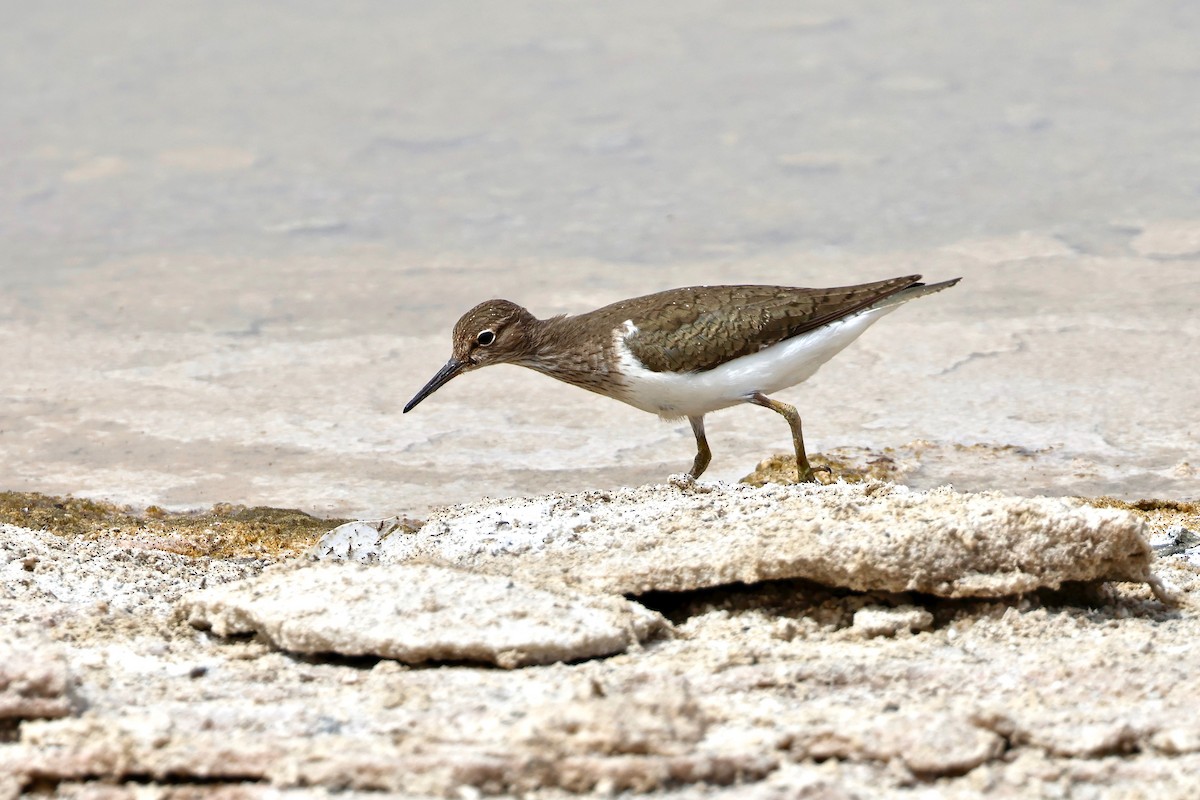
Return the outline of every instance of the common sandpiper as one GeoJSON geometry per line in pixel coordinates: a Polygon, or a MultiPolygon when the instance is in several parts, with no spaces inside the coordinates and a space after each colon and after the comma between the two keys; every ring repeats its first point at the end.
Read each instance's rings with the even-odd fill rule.
{"type": "Polygon", "coordinates": [[[521,306],[507,300],[491,299],[472,308],[453,326],[451,358],[402,410],[406,413],[455,376],[487,365],[507,363],[520,365],[668,419],[689,418],[698,449],[688,475],[698,479],[710,463],[711,452],[705,436],[704,417],[709,412],[749,402],[782,414],[791,428],[799,481],[816,481],[804,448],[800,417],[795,408],[768,396],[806,380],[878,319],[908,301],[955,285],[959,278],[925,285],[918,274],[858,285],[822,289],[755,285],[704,286],[680,288],[617,302],[587,313],[538,319],[521,306]]]}

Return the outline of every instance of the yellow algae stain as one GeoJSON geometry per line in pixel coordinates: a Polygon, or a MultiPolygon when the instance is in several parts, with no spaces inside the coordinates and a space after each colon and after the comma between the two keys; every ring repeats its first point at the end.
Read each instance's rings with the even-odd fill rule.
{"type": "Polygon", "coordinates": [[[28,492],[0,492],[0,522],[32,529],[47,530],[60,536],[99,540],[123,547],[161,550],[191,557],[230,558],[234,557],[277,558],[299,554],[311,547],[321,535],[348,520],[316,518],[297,510],[265,507],[250,507],[221,503],[206,511],[169,512],[153,505],[141,512],[102,501],[71,497],[57,497],[28,492]]]}
{"type": "MultiPolygon", "coordinates": [[[[895,459],[885,451],[862,454],[857,457],[832,451],[828,453],[809,453],[809,461],[819,482],[826,484],[842,481],[849,483],[861,483],[873,481],[897,482],[902,469],[895,459]]],[[[798,482],[795,454],[776,454],[760,462],[752,472],[741,479],[740,483],[755,486],[762,486],[769,483],[792,484],[798,482]]]]}
{"type": "Polygon", "coordinates": [[[1145,499],[1129,501],[1107,496],[1099,497],[1078,497],[1080,501],[1097,508],[1114,508],[1129,511],[1142,518],[1151,534],[1161,534],[1177,525],[1192,532],[1200,532],[1200,501],[1180,501],[1160,499],[1145,499]]]}

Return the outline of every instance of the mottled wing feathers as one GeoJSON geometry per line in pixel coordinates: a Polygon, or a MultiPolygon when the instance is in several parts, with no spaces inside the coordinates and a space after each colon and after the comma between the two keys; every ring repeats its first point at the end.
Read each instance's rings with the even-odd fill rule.
{"type": "Polygon", "coordinates": [[[889,280],[853,286],[826,289],[762,286],[721,286],[678,289],[618,303],[593,313],[611,316],[615,328],[629,319],[638,330],[625,338],[625,344],[646,369],[657,372],[706,371],[732,359],[744,356],[868,307],[919,282],[919,274],[889,280]]]}

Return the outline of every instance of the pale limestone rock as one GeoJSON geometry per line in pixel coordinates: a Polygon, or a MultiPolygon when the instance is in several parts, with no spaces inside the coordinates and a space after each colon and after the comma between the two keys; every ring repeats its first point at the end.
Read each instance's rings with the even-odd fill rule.
{"type": "MultiPolygon", "coordinates": [[[[593,592],[637,594],[649,591],[680,591],[731,584],[797,577],[854,590],[915,591],[950,597],[991,597],[1017,594],[1070,581],[1150,581],[1151,552],[1143,537],[1141,521],[1125,511],[1091,508],[1071,500],[957,493],[947,488],[922,493],[886,483],[751,487],[739,485],[653,486],[604,492],[486,501],[438,510],[417,533],[396,533],[372,545],[383,563],[432,562],[518,578],[540,585],[563,583],[593,592]]],[[[333,556],[331,541],[345,551],[344,527],[329,533],[313,552],[319,558],[333,556]]]]}
{"type": "Polygon", "coordinates": [[[722,800],[818,800],[857,800],[879,794],[879,781],[868,773],[868,765],[834,761],[819,762],[785,763],[764,780],[752,786],[740,787],[717,796],[722,800]]]}
{"type": "Polygon", "coordinates": [[[512,733],[512,739],[543,753],[556,753],[561,756],[580,755],[681,755],[690,751],[704,736],[708,723],[703,711],[692,695],[685,680],[649,680],[621,691],[603,691],[593,686],[590,691],[578,692],[531,707],[512,733]]]}
{"type": "Polygon", "coordinates": [[[70,677],[67,662],[60,648],[43,643],[15,637],[0,637],[0,720],[15,720],[64,717],[72,713],[72,700],[69,693],[70,677]]]}
{"type": "Polygon", "coordinates": [[[875,605],[860,608],[854,613],[853,628],[865,637],[893,636],[902,631],[918,632],[930,629],[933,623],[933,615],[927,610],[909,605],[892,608],[875,605]]]}
{"type": "Polygon", "coordinates": [[[883,737],[886,746],[875,754],[888,756],[894,752],[915,775],[927,778],[965,774],[979,765],[996,758],[1004,751],[1005,741],[993,732],[979,728],[962,719],[942,715],[931,717],[905,719],[891,725],[883,737]]]}
{"type": "Polygon", "coordinates": [[[1127,721],[1116,719],[1111,721],[1080,724],[1073,721],[1040,725],[1025,732],[1029,743],[1042,748],[1052,755],[1061,757],[1090,758],[1134,752],[1140,745],[1140,738],[1137,731],[1127,721]]]}
{"type": "MultiPolygon", "coordinates": [[[[954,612],[954,622],[929,635],[868,638],[844,626],[865,604],[893,602],[785,583],[697,594],[683,603],[656,597],[682,619],[678,636],[617,657],[507,671],[454,663],[416,669],[385,659],[370,667],[337,659],[294,658],[255,641],[219,642],[165,616],[180,595],[244,575],[252,565],[140,553],[108,544],[0,528],[0,610],[27,642],[61,651],[88,712],[83,716],[0,725],[13,739],[0,742],[0,799],[53,787],[63,798],[102,799],[69,792],[133,786],[139,794],[222,791],[226,785],[276,798],[371,791],[427,797],[522,796],[543,800],[574,792],[652,791],[674,800],[881,796],[1141,796],[1191,798],[1200,763],[1189,684],[1197,623],[1195,614],[1165,609],[1143,590],[1124,588],[1096,608],[1045,596],[1020,600],[926,604],[954,612]]],[[[1197,587],[1185,562],[1174,556],[1155,563],[1193,602],[1197,587]]],[[[479,615],[470,593],[455,607],[464,618],[479,615]]],[[[368,577],[381,573],[379,568],[347,570],[368,577]]],[[[316,603],[297,591],[296,604],[316,603]]]]}
{"type": "Polygon", "coordinates": [[[1150,738],[1150,743],[1157,751],[1172,755],[1178,755],[1188,753],[1200,753],[1200,726],[1181,724],[1161,729],[1153,733],[1150,738]]]}
{"type": "Polygon", "coordinates": [[[248,736],[233,732],[174,732],[170,717],[160,714],[131,714],[116,720],[85,718],[25,724],[19,745],[0,749],[0,774],[11,774],[27,780],[34,776],[59,781],[102,779],[118,781],[137,776],[146,776],[156,780],[181,779],[204,781],[254,781],[266,779],[282,769],[289,752],[302,748],[298,742],[290,746],[276,737],[248,736]]]}
{"type": "Polygon", "coordinates": [[[308,566],[290,565],[272,569],[257,577],[197,592],[183,598],[178,607],[191,625],[225,636],[256,631],[281,649],[304,653],[335,653],[347,656],[373,655],[413,663],[432,661],[479,661],[507,668],[602,656],[621,652],[667,625],[660,615],[621,597],[589,595],[567,590],[537,588],[506,578],[423,564],[362,567],[354,564],[325,563],[308,566]]]}
{"type": "MultiPolygon", "coordinates": [[[[645,751],[646,738],[622,739],[611,752],[604,734],[596,741],[585,740],[591,729],[586,720],[583,739],[564,728],[545,728],[550,741],[510,741],[491,743],[429,740],[416,743],[379,736],[328,735],[316,737],[177,730],[165,715],[131,716],[106,724],[90,719],[30,725],[18,746],[0,747],[0,775],[15,775],[18,786],[28,786],[35,777],[60,781],[95,779],[117,781],[138,778],[179,783],[256,781],[276,787],[320,787],[330,790],[383,791],[469,797],[475,787],[489,794],[532,791],[558,787],[573,791],[652,790],[673,784],[702,783],[721,785],[762,778],[778,767],[779,759],[771,754],[708,752],[659,744],[645,751]]],[[[658,723],[643,733],[672,733],[658,723]]],[[[602,728],[616,720],[610,713],[601,714],[602,728]]],[[[636,728],[640,723],[621,723],[636,728]]]]}
{"type": "Polygon", "coordinates": [[[999,756],[1005,747],[1003,737],[956,714],[911,712],[899,714],[841,714],[820,724],[805,726],[792,733],[787,742],[788,748],[796,759],[821,761],[829,759],[888,762],[898,759],[914,774],[926,778],[960,775],[999,756]]]}

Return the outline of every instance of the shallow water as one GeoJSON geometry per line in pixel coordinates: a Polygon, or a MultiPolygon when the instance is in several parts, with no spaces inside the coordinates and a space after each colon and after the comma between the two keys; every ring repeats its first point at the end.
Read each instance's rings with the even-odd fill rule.
{"type": "MultiPolygon", "coordinates": [[[[681,284],[712,282],[838,284],[919,271],[934,279],[964,275],[961,286],[895,313],[786,399],[802,408],[810,447],[899,447],[923,439],[939,446],[913,481],[1032,491],[1195,495],[1197,371],[1186,360],[1199,349],[1200,169],[1193,142],[1200,127],[1200,10],[1192,3],[995,4],[945,1],[914,8],[863,3],[645,4],[466,3],[176,7],[104,2],[80,8],[28,7],[0,30],[0,343],[7,380],[0,392],[0,486],[180,507],[225,501],[294,506],[323,513],[381,516],[484,495],[642,483],[688,467],[692,456],[690,431],[512,367],[459,379],[404,418],[398,410],[448,356],[448,330],[462,310],[489,296],[506,296],[545,316],[681,284]],[[1037,455],[988,459],[952,446],[981,442],[1037,455]]],[[[734,479],[789,442],[780,419],[749,407],[711,417],[712,477],[734,479]]]]}

